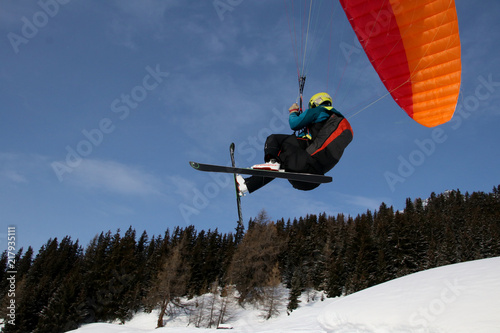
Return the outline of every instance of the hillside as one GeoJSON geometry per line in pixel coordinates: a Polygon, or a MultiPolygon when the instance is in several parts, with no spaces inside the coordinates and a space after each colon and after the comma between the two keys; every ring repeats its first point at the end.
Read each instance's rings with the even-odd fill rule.
{"type": "MultiPolygon", "coordinates": [[[[301,304],[298,297],[306,291],[319,291],[329,300],[335,297],[349,295],[370,287],[414,273],[450,264],[500,256],[500,187],[495,187],[492,193],[449,191],[440,195],[433,194],[427,199],[407,200],[405,210],[397,210],[382,203],[379,209],[356,216],[313,214],[291,220],[271,221],[264,211],[245,225],[237,225],[234,233],[222,233],[217,230],[197,231],[193,226],[179,227],[151,237],[145,231],[140,235],[131,227],[125,232],[101,232],[85,247],[68,237],[49,240],[37,253],[31,248],[16,252],[15,294],[16,312],[15,325],[4,326],[4,332],[65,332],[89,323],[129,322],[138,312],[154,313],[157,327],[170,326],[179,312],[191,312],[191,327],[210,328],[230,321],[230,308],[236,312],[243,304],[247,309],[261,303],[266,310],[259,310],[264,318],[272,320],[280,313],[288,312],[293,316],[301,304]],[[214,294],[212,299],[200,296],[214,294]],[[287,288],[280,292],[280,286],[287,288]]],[[[7,318],[7,307],[12,301],[9,291],[11,286],[7,252],[3,252],[0,262],[0,318],[7,318]]]]}
{"type": "MultiPolygon", "coordinates": [[[[319,300],[302,305],[288,317],[284,312],[278,317],[265,322],[259,318],[256,310],[241,311],[235,318],[228,323],[233,328],[230,332],[239,333],[248,332],[259,333],[295,332],[312,333],[326,332],[331,333],[351,332],[378,333],[436,332],[445,333],[498,333],[500,329],[500,318],[497,313],[500,308],[500,257],[445,266],[413,274],[384,283],[347,296],[323,301],[319,300]]],[[[146,333],[151,332],[200,333],[208,330],[185,327],[185,320],[176,325],[159,329],[153,329],[156,320],[154,316],[137,315],[137,318],[124,325],[104,324],[91,324],[70,332],[75,333],[146,333]]]]}

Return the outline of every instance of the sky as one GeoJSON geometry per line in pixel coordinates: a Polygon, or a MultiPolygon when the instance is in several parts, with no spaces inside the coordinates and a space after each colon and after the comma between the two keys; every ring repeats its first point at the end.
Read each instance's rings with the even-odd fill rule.
{"type": "MultiPolygon", "coordinates": [[[[237,216],[235,195],[231,176],[198,172],[189,166],[189,161],[228,165],[230,142],[236,143],[236,165],[244,167],[263,162],[263,142],[270,133],[292,134],[288,124],[288,107],[298,99],[296,49],[304,43],[299,10],[283,1],[216,0],[212,1],[108,0],[51,0],[29,1],[3,0],[0,5],[0,249],[7,249],[8,226],[15,227],[15,249],[32,246],[35,252],[50,239],[69,236],[85,247],[100,232],[127,230],[131,225],[139,234],[146,231],[150,237],[164,233],[167,228],[194,226],[199,230],[235,231],[237,216]]],[[[334,181],[309,192],[294,190],[288,182],[279,179],[242,199],[244,223],[264,209],[272,220],[323,213],[355,215],[378,209],[382,201],[398,210],[404,209],[407,198],[428,198],[430,194],[456,189],[466,192],[489,191],[500,184],[499,173],[500,69],[499,64],[500,2],[493,0],[480,1],[456,0],[462,51],[462,75],[461,92],[454,117],[449,123],[431,129],[415,123],[392,100],[362,50],[338,2],[324,2],[316,17],[308,39],[309,47],[305,99],[322,90],[331,93],[335,107],[349,119],[355,136],[338,165],[328,173],[334,181]]]]}

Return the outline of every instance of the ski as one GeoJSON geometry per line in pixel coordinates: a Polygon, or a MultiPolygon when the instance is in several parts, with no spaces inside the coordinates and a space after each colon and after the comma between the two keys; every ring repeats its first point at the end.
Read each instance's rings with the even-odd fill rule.
{"type": "MultiPolygon", "coordinates": [[[[243,223],[242,211],[241,204],[241,199],[239,193],[237,179],[237,174],[233,173],[234,178],[234,182],[236,195],[237,205],[238,217],[240,225],[244,224],[243,223]]],[[[230,149],[230,154],[232,166],[233,168],[237,167],[235,165],[234,150],[235,152],[235,144],[231,142],[230,149]]]]}
{"type": "Polygon", "coordinates": [[[274,178],[279,178],[297,181],[307,182],[314,183],[328,183],[332,181],[332,177],[323,175],[315,174],[303,173],[287,172],[264,170],[245,168],[232,167],[219,165],[214,165],[195,162],[190,162],[191,167],[197,170],[202,171],[208,172],[231,173],[243,174],[274,178]]]}

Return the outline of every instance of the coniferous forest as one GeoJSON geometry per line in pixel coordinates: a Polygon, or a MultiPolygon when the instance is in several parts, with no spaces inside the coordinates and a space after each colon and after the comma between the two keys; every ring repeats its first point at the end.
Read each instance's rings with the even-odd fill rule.
{"type": "MultiPolygon", "coordinates": [[[[86,245],[67,237],[60,239],[50,239],[37,253],[31,248],[19,250],[16,256],[16,326],[5,325],[4,332],[65,332],[86,323],[105,321],[126,321],[139,311],[159,311],[158,326],[163,326],[174,309],[184,307],[180,300],[210,293],[222,300],[217,317],[193,317],[193,325],[211,327],[225,320],[225,311],[230,295],[234,295],[234,306],[263,301],[273,295],[272,289],[281,284],[290,289],[286,300],[288,312],[297,309],[299,295],[306,290],[322,290],[329,297],[344,295],[405,275],[438,266],[500,255],[500,185],[490,193],[477,192],[463,194],[457,190],[437,195],[433,193],[429,199],[407,199],[405,210],[399,211],[382,203],[378,209],[354,216],[309,215],[291,220],[270,221],[264,210],[245,226],[237,224],[233,233],[222,233],[217,230],[197,230],[192,226],[165,231],[163,235],[149,236],[146,232],[138,233],[131,227],[124,232],[102,232],[86,245]]],[[[8,282],[7,277],[7,251],[0,258],[0,318],[6,318],[8,282]]],[[[265,317],[271,318],[275,313],[271,305],[265,317]]],[[[204,306],[211,306],[209,299],[204,306]]]]}

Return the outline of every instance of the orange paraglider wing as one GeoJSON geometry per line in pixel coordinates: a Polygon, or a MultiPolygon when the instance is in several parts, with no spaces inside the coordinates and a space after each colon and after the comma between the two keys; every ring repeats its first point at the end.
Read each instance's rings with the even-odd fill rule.
{"type": "Polygon", "coordinates": [[[359,40],[374,68],[397,104],[412,118],[420,124],[430,127],[442,124],[451,119],[455,110],[460,89],[461,75],[461,55],[457,16],[454,0],[415,0],[411,1],[391,0],[339,0],[359,40]]]}

